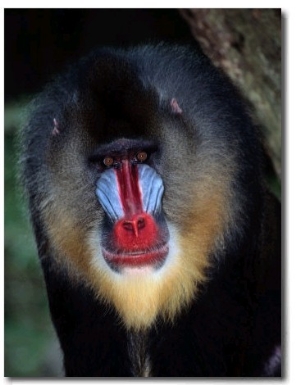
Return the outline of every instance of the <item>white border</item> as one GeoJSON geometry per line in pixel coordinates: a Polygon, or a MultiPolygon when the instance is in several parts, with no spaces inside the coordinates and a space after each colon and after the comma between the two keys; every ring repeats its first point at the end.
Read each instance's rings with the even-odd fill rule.
{"type": "MultiPolygon", "coordinates": [[[[300,326],[300,300],[299,275],[300,269],[299,265],[300,255],[299,245],[300,213],[300,194],[299,171],[300,161],[299,157],[300,149],[300,126],[298,114],[300,101],[299,90],[300,83],[299,58],[299,42],[300,34],[299,27],[300,23],[299,12],[299,6],[297,0],[289,1],[268,1],[264,0],[256,1],[205,1],[184,2],[174,1],[170,4],[163,5],[161,1],[147,1],[141,3],[129,1],[123,3],[119,1],[109,3],[109,8],[123,8],[124,6],[134,8],[202,8],[241,8],[242,4],[246,8],[282,8],[285,25],[285,40],[286,46],[284,51],[287,56],[285,60],[286,65],[285,72],[285,88],[287,95],[283,95],[284,107],[285,150],[286,162],[283,171],[286,175],[286,186],[284,198],[286,210],[282,210],[286,217],[282,219],[286,235],[286,245],[283,255],[286,259],[285,283],[287,304],[284,303],[284,307],[287,311],[286,321],[287,341],[287,349],[286,366],[287,378],[284,383],[299,384],[300,363],[299,365],[300,350],[299,332],[300,326]]],[[[61,1],[53,0],[49,3],[44,1],[26,1],[4,0],[4,8],[83,8],[106,8],[102,2],[90,1],[81,2],[75,1],[61,1]]],[[[1,178],[1,190],[0,213],[4,212],[3,199],[3,178],[1,178]]],[[[3,141],[0,140],[1,163],[3,160],[3,141]]],[[[213,380],[198,380],[201,382],[210,384],[218,382],[213,380]]],[[[3,49],[3,28],[1,28],[1,44],[3,49]]],[[[3,229],[1,224],[1,246],[3,243],[3,229]]],[[[1,102],[3,115],[3,93],[0,93],[1,102]]],[[[2,372],[3,374],[3,360],[0,360],[2,372]]],[[[3,342],[3,326],[0,336],[3,342]]],[[[247,381],[247,383],[256,383],[261,381],[247,381]]],[[[3,274],[1,274],[1,282],[3,288],[3,274]]],[[[34,380],[36,385],[43,381],[34,380]]],[[[7,380],[12,383],[18,380],[7,380]]],[[[1,17],[3,27],[3,11],[1,17]]],[[[172,383],[179,383],[175,379],[172,383]]],[[[2,62],[2,75],[3,73],[3,59],[2,62]]],[[[77,384],[82,381],[73,381],[77,384]]],[[[5,166],[1,164],[2,171],[5,166]]],[[[3,324],[3,316],[0,320],[3,324]]],[[[158,384],[162,381],[154,381],[158,384]]],[[[102,382],[113,382],[100,380],[102,382]]],[[[55,380],[56,383],[61,381],[55,380]]],[[[180,383],[188,382],[187,380],[180,383]]]]}
{"type": "MultiPolygon", "coordinates": [[[[116,0],[118,1],[110,1],[109,5],[105,2],[93,0],[79,1],[57,0],[47,1],[29,0],[25,1],[9,0],[4,0],[4,8],[282,8],[282,1],[263,0],[243,1],[243,2],[235,0],[225,1],[210,0],[209,2],[201,0],[197,1],[177,1],[179,0],[168,1],[146,0],[142,2],[130,0],[126,1],[116,0]]],[[[287,6],[285,1],[284,5],[287,6]]]]}

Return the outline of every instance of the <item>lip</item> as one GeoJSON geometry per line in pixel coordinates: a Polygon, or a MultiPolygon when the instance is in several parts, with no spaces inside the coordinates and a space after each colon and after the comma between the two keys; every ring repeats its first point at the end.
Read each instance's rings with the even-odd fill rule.
{"type": "Polygon", "coordinates": [[[117,267],[132,267],[153,266],[160,265],[163,263],[167,256],[169,249],[168,245],[166,244],[161,247],[157,249],[150,251],[140,251],[132,253],[113,253],[107,250],[103,249],[103,255],[105,260],[110,264],[112,264],[117,267]]]}

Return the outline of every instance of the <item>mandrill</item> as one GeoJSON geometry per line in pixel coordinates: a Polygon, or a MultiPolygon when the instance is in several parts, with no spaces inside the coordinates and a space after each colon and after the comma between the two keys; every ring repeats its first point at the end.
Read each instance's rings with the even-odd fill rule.
{"type": "Polygon", "coordinates": [[[184,46],[157,44],[125,49],[99,49],[82,59],[45,88],[32,104],[29,118],[22,137],[22,177],[28,201],[40,259],[44,274],[52,319],[63,351],[65,374],[70,377],[203,377],[280,376],[281,334],[280,205],[267,189],[264,180],[264,156],[258,136],[242,98],[227,78],[215,68],[201,52],[184,46]]]}

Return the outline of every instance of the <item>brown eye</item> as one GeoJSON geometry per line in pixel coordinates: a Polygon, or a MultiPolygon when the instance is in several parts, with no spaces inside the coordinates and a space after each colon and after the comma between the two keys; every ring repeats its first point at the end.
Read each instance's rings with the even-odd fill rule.
{"type": "Polygon", "coordinates": [[[146,160],[148,156],[146,152],[139,152],[136,156],[137,160],[141,162],[144,162],[146,160]]]}
{"type": "Polygon", "coordinates": [[[114,162],[113,158],[108,156],[107,158],[106,156],[103,160],[104,165],[107,167],[108,167],[112,166],[114,162]]]}

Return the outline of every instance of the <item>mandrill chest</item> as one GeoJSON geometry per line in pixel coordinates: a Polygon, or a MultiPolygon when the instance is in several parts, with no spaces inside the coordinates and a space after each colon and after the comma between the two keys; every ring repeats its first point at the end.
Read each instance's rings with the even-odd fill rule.
{"type": "Polygon", "coordinates": [[[135,377],[152,377],[151,366],[151,356],[148,345],[148,333],[144,332],[130,332],[128,335],[128,353],[131,366],[132,375],[135,377]]]}

